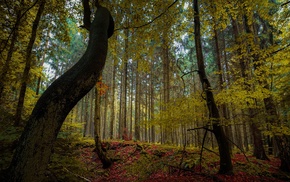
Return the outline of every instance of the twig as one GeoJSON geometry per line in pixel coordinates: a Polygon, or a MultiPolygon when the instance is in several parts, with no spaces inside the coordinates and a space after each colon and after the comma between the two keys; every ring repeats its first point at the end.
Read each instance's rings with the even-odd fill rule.
{"type": "Polygon", "coordinates": [[[201,71],[197,70],[195,70],[188,72],[184,73],[181,77],[182,78],[187,75],[195,72],[199,73],[201,71]]]}
{"type": "Polygon", "coordinates": [[[208,126],[204,126],[202,127],[195,128],[189,129],[186,130],[188,131],[201,129],[204,129],[208,131],[213,132],[213,130],[209,129],[208,126]]]}
{"type": "Polygon", "coordinates": [[[193,172],[196,172],[194,170],[190,169],[188,169],[176,166],[164,163],[162,164],[173,168],[175,168],[181,170],[193,172]]]}
{"type": "Polygon", "coordinates": [[[64,170],[75,176],[80,178],[86,181],[90,182],[92,181],[84,177],[74,173],[70,171],[66,168],[64,166],[64,170]]]}
{"type": "Polygon", "coordinates": [[[280,5],[282,6],[286,5],[290,3],[290,1],[286,2],[280,5]]]}
{"type": "Polygon", "coordinates": [[[169,9],[179,0],[175,0],[172,4],[167,7],[166,10],[154,18],[150,21],[142,25],[138,26],[129,27],[129,26],[116,29],[114,31],[122,30],[126,29],[135,28],[140,28],[148,25],[152,23],[159,18],[169,10],[167,9],[169,9]]]}
{"type": "Polygon", "coordinates": [[[209,149],[205,147],[203,148],[206,149],[206,150],[215,154],[218,156],[220,156],[220,155],[212,150],[209,149]]]}
{"type": "Polygon", "coordinates": [[[243,154],[248,162],[250,162],[244,151],[235,143],[226,136],[227,140],[229,141],[237,147],[243,154]]]}
{"type": "Polygon", "coordinates": [[[208,130],[206,130],[203,138],[201,151],[200,156],[200,173],[202,169],[202,158],[203,150],[205,142],[206,137],[208,130]]]}
{"type": "MultiPolygon", "coordinates": [[[[271,52],[271,55],[275,54],[285,49],[290,46],[290,44],[289,44],[284,47],[277,50],[273,52],[271,52]]],[[[290,3],[289,1],[288,3],[290,3]]]]}

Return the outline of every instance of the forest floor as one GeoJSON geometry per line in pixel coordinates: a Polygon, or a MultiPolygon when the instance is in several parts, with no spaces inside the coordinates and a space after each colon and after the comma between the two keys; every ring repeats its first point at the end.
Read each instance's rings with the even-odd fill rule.
{"type": "Polygon", "coordinates": [[[72,150],[67,150],[68,144],[67,145],[60,141],[56,148],[59,154],[65,152],[63,156],[68,155],[67,151],[74,151],[71,156],[80,164],[78,167],[83,169],[74,169],[73,165],[69,166],[67,161],[65,161],[66,168],[60,162],[60,158],[55,155],[51,167],[51,171],[58,171],[56,176],[59,181],[89,181],[93,182],[110,181],[143,181],[147,182],[152,181],[162,181],[166,180],[171,181],[231,181],[242,182],[265,181],[290,181],[290,175],[279,171],[280,159],[270,156],[270,161],[257,160],[250,155],[246,157],[241,153],[237,153],[233,155],[232,160],[234,167],[234,175],[218,175],[219,163],[219,158],[216,153],[208,151],[203,152],[201,164],[200,161],[200,150],[191,148],[185,150],[177,147],[128,141],[108,141],[103,143],[103,146],[106,150],[107,156],[115,161],[109,169],[102,169],[102,164],[94,150],[93,141],[88,140],[79,144],[75,144],[70,146],[72,150]],[[59,169],[55,168],[55,166],[59,166],[59,169]],[[63,174],[59,175],[61,170],[63,174]]]}
{"type": "MultiPolygon", "coordinates": [[[[196,181],[226,181],[235,182],[272,181],[290,181],[290,174],[286,174],[279,171],[280,160],[270,155],[270,161],[257,160],[248,153],[246,158],[243,153],[233,152],[232,160],[234,167],[234,175],[218,175],[219,163],[219,158],[216,152],[204,150],[202,157],[200,155],[200,149],[186,147],[186,151],[181,147],[170,146],[129,141],[107,141],[103,142],[103,146],[106,150],[106,155],[114,161],[111,167],[107,169],[102,169],[102,164],[94,150],[94,143],[93,139],[79,139],[79,137],[59,138],[56,142],[47,173],[47,182],[52,182],[56,181],[61,182],[90,182],[113,181],[119,182],[126,181],[143,181],[147,182],[152,181],[196,181]]],[[[18,138],[23,129],[11,128],[0,133],[0,171],[8,167],[18,138]]]]}

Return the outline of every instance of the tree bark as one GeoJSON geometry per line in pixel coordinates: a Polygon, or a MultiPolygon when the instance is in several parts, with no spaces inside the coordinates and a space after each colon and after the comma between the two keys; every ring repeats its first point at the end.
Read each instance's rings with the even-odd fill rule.
{"type": "Polygon", "coordinates": [[[39,8],[37,14],[33,23],[31,35],[26,51],[26,62],[24,70],[22,77],[22,81],[19,95],[18,102],[16,110],[14,125],[17,126],[19,126],[22,114],[22,112],[24,105],[25,96],[27,87],[27,83],[29,79],[29,74],[31,67],[31,58],[32,50],[34,43],[36,39],[38,26],[45,6],[46,1],[45,0],[41,0],[39,3],[39,8]]]}
{"type": "MultiPolygon", "coordinates": [[[[12,34],[11,40],[6,60],[1,70],[0,79],[0,103],[2,103],[3,92],[5,87],[5,85],[7,81],[8,71],[10,70],[10,66],[13,54],[15,47],[16,42],[17,42],[19,26],[20,26],[21,14],[21,9],[19,10],[17,10],[16,16],[16,20],[12,34]]],[[[24,0],[21,0],[20,5],[21,6],[25,5],[24,4],[24,0]]]]}
{"type": "MultiPolygon", "coordinates": [[[[214,29],[215,51],[216,51],[216,62],[218,69],[219,74],[218,78],[219,82],[219,91],[222,91],[223,89],[223,84],[224,82],[223,75],[222,71],[223,72],[221,60],[220,48],[219,43],[218,36],[218,32],[216,28],[216,21],[214,17],[215,24],[214,29]]],[[[219,109],[221,109],[222,112],[221,113],[223,118],[227,118],[227,111],[226,104],[222,104],[219,109]]],[[[227,135],[230,140],[232,140],[232,137],[231,126],[225,125],[224,128],[227,135]]],[[[230,149],[230,153],[232,153],[232,149],[233,147],[231,143],[229,143],[230,149]]]]}
{"type": "MultiPolygon", "coordinates": [[[[102,148],[100,137],[101,133],[100,126],[101,128],[100,111],[100,104],[101,106],[100,94],[97,88],[95,88],[95,115],[94,132],[95,146],[95,150],[97,154],[103,165],[104,170],[105,169],[110,167],[112,163],[112,161],[108,158],[107,157],[102,148]]],[[[105,131],[104,132],[105,134],[105,131]]]]}
{"type": "MultiPolygon", "coordinates": [[[[254,110],[253,108],[249,108],[250,119],[252,120],[251,126],[252,130],[254,145],[254,156],[258,159],[265,160],[269,160],[269,159],[266,154],[263,144],[262,138],[262,134],[259,128],[259,125],[253,121],[254,115],[254,110]]],[[[254,34],[252,30],[251,31],[250,26],[248,22],[248,18],[245,14],[244,16],[244,21],[245,29],[246,33],[254,36],[254,34]]],[[[256,40],[249,40],[249,42],[250,42],[248,46],[249,48],[249,53],[251,56],[253,53],[253,48],[255,41],[256,40]]],[[[255,52],[253,56],[252,55],[253,60],[253,62],[257,62],[259,58],[259,54],[258,56],[255,52]]],[[[242,65],[242,69],[244,70],[243,77],[246,79],[245,69],[246,71],[245,65],[242,65]]],[[[247,83],[245,83],[246,89],[250,90],[250,85],[247,83]]],[[[256,67],[255,65],[254,68],[256,67]]]]}
{"type": "Polygon", "coordinates": [[[113,63],[113,67],[112,65],[113,72],[111,84],[112,89],[111,94],[111,103],[110,108],[111,112],[110,121],[110,139],[113,139],[114,132],[114,128],[115,112],[115,95],[116,81],[115,83],[116,77],[116,59],[114,56],[113,63]]]}
{"type": "Polygon", "coordinates": [[[219,173],[222,174],[232,174],[233,172],[233,167],[232,165],[230,152],[229,143],[222,128],[222,126],[220,126],[220,117],[219,112],[214,99],[210,83],[206,76],[204,62],[203,58],[201,41],[200,28],[200,20],[199,15],[198,0],[194,0],[194,6],[193,4],[194,12],[194,28],[195,40],[196,52],[198,64],[199,77],[203,87],[203,89],[206,95],[206,99],[207,105],[209,112],[209,116],[212,121],[213,125],[213,132],[217,141],[219,149],[220,159],[220,166],[219,173]]]}
{"type": "MultiPolygon", "coordinates": [[[[120,108],[119,127],[120,138],[123,139],[128,139],[128,131],[126,118],[127,114],[127,99],[128,75],[128,50],[129,34],[129,30],[127,29],[126,28],[125,33],[126,37],[125,42],[124,56],[123,63],[122,84],[121,82],[121,95],[120,108]]],[[[127,23],[128,25],[128,21],[127,19],[127,23]]]]}
{"type": "Polygon", "coordinates": [[[53,145],[57,137],[59,131],[67,115],[77,102],[89,92],[96,83],[105,64],[108,46],[108,38],[113,31],[109,29],[114,27],[113,22],[109,11],[103,7],[98,7],[98,8],[95,14],[95,18],[90,27],[90,37],[87,49],[82,58],[70,69],[55,81],[48,88],[39,99],[35,106],[26,126],[21,136],[9,168],[9,178],[7,181],[13,182],[24,181],[22,182],[42,181],[43,177],[51,156],[53,145]]]}
{"type": "Polygon", "coordinates": [[[136,140],[140,140],[140,94],[141,90],[140,75],[138,73],[138,69],[139,71],[138,67],[139,65],[137,61],[136,76],[136,81],[135,86],[136,84],[135,102],[135,128],[134,126],[135,131],[134,135],[136,140]]]}
{"type": "MultiPolygon", "coordinates": [[[[168,31],[166,28],[163,32],[163,36],[162,55],[162,62],[163,78],[162,76],[163,82],[163,103],[162,110],[165,111],[166,109],[166,104],[169,102],[170,98],[170,89],[169,74],[170,70],[169,61],[169,56],[168,43],[166,39],[168,36],[168,31]]],[[[163,135],[162,142],[167,144],[171,143],[170,138],[171,130],[165,126],[163,126],[163,135]]]]}

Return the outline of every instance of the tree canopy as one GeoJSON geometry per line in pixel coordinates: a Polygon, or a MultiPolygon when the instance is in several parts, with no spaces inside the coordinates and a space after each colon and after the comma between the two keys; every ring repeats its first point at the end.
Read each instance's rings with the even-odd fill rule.
{"type": "MultiPolygon", "coordinates": [[[[289,2],[280,0],[273,1],[261,0],[228,1],[224,0],[184,1],[175,0],[167,1],[112,0],[108,1],[88,0],[77,1],[43,0],[21,0],[15,1],[5,0],[0,3],[0,104],[0,123],[22,128],[26,126],[18,144],[11,165],[23,162],[20,156],[28,161],[33,152],[23,153],[27,149],[35,148],[35,156],[42,156],[44,149],[50,151],[42,166],[36,166],[44,172],[47,166],[55,140],[73,133],[80,137],[94,137],[101,140],[114,139],[129,140],[201,148],[201,154],[204,148],[225,149],[228,156],[236,149],[244,153],[249,150],[258,159],[267,161],[269,155],[277,155],[281,160],[280,170],[289,172],[290,142],[290,101],[290,65],[289,2]],[[27,142],[32,143],[25,148],[27,142]]],[[[224,153],[219,150],[221,161],[224,153]]],[[[23,169],[23,176],[29,173],[23,169]]],[[[26,164],[16,169],[20,171],[26,164]]],[[[218,165],[223,166],[224,161],[218,165]]]]}

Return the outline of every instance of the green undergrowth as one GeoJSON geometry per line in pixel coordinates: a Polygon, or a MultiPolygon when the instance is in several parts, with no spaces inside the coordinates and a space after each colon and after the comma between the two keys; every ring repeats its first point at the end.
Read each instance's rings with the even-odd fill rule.
{"type": "Polygon", "coordinates": [[[21,127],[14,127],[12,122],[0,122],[0,160],[0,170],[4,170],[4,169],[8,168],[9,165],[13,155],[13,152],[17,145],[18,139],[20,136],[23,130],[23,128],[21,127]]]}
{"type": "MultiPolygon", "coordinates": [[[[246,153],[246,157],[234,149],[232,158],[235,176],[226,176],[216,175],[219,168],[219,158],[217,148],[212,151],[206,150],[200,156],[200,149],[189,147],[185,150],[181,147],[166,145],[145,143],[137,141],[109,140],[102,142],[102,146],[107,156],[113,161],[113,165],[108,169],[103,169],[102,164],[94,151],[95,145],[93,138],[84,138],[79,135],[68,135],[65,129],[61,131],[66,133],[61,133],[55,143],[51,160],[47,170],[47,182],[52,182],[56,181],[61,182],[75,182],[90,181],[94,182],[103,181],[154,181],[160,178],[169,179],[184,179],[188,180],[197,179],[200,181],[210,181],[218,179],[224,181],[230,180],[241,181],[253,181],[261,179],[265,181],[281,181],[290,179],[289,174],[282,173],[278,169],[280,162],[278,158],[270,157],[271,161],[263,161],[255,159],[250,153],[246,153]]],[[[6,124],[0,123],[1,128],[0,133],[0,159],[0,165],[2,170],[8,167],[12,157],[14,149],[17,145],[17,140],[24,128],[13,127],[12,123],[6,124]]]]}
{"type": "Polygon", "coordinates": [[[80,154],[80,150],[83,150],[83,148],[92,147],[94,146],[92,144],[85,141],[74,139],[76,140],[68,139],[58,138],[55,145],[53,154],[51,158],[51,161],[48,167],[48,171],[49,173],[48,178],[48,182],[55,178],[55,181],[64,182],[68,181],[73,182],[86,181],[86,177],[93,175],[87,169],[87,165],[80,160],[79,158],[80,154]]]}

